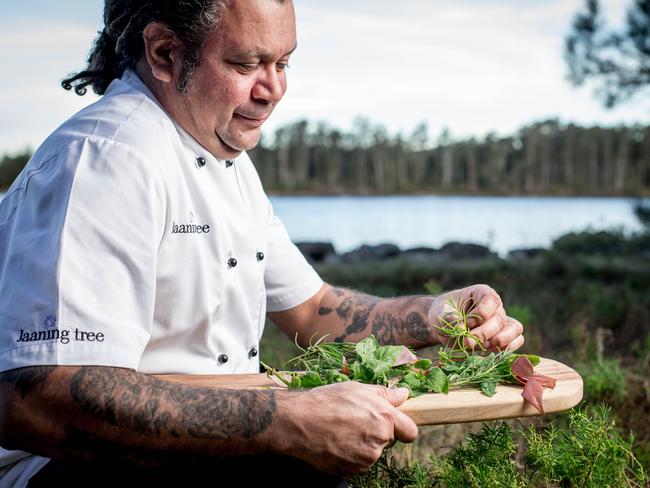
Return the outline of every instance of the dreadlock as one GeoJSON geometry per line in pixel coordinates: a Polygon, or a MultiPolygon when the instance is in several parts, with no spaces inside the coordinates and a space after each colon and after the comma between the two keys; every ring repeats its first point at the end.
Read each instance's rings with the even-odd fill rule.
{"type": "Polygon", "coordinates": [[[225,0],[105,0],[104,15],[104,29],[99,32],[88,60],[88,65],[86,69],[65,79],[60,83],[65,90],[73,89],[77,95],[84,95],[87,91],[87,87],[91,86],[96,94],[103,95],[111,81],[122,76],[125,70],[133,68],[144,53],[143,31],[150,22],[159,21],[167,25],[176,35],[183,44],[181,63],[181,75],[177,88],[181,93],[187,91],[194,69],[199,65],[201,52],[206,36],[216,29],[225,0]]]}

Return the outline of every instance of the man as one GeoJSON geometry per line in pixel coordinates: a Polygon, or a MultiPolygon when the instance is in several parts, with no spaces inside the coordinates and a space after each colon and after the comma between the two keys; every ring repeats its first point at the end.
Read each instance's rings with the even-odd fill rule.
{"type": "Polygon", "coordinates": [[[475,316],[468,324],[489,349],[518,348],[523,342],[521,323],[507,318],[498,294],[483,284],[437,296],[381,299],[324,284],[295,248],[273,212],[246,152],[259,142],[260,128],[287,90],[285,69],[296,44],[294,10],[290,0],[160,1],[106,0],[105,27],[92,52],[88,69],[63,83],[81,94],[90,86],[105,97],[68,120],[47,139],[12,186],[0,208],[0,432],[2,486],[41,486],[61,480],[73,486],[121,480],[152,480],[173,485],[206,475],[205,466],[220,477],[225,469],[240,469],[242,484],[257,484],[290,465],[303,486],[339,482],[325,473],[343,476],[365,471],[395,439],[410,443],[418,436],[415,424],[397,409],[409,392],[349,382],[305,391],[246,390],[234,391],[168,384],[149,375],[155,373],[211,374],[258,371],[258,345],[266,313],[289,336],[305,343],[314,335],[355,342],[373,333],[383,342],[420,347],[446,341],[437,329],[449,298],[470,305],[475,316]]]}

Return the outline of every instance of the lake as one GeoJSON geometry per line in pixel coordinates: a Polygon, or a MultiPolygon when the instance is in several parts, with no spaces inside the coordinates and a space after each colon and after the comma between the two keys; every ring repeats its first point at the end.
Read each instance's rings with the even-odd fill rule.
{"type": "Polygon", "coordinates": [[[272,196],[271,200],[276,213],[283,221],[293,241],[331,241],[338,253],[345,252],[364,244],[392,243],[403,249],[422,246],[437,248],[450,241],[470,242],[486,245],[504,257],[509,250],[526,247],[548,247],[555,238],[572,231],[609,229],[620,228],[627,232],[639,231],[640,226],[633,212],[634,199],[622,198],[549,197],[418,196],[272,196]]]}
{"type": "Polygon", "coordinates": [[[476,243],[486,245],[503,256],[510,250],[527,247],[548,247],[555,238],[572,231],[611,229],[622,229],[627,232],[639,231],[640,226],[633,212],[634,199],[627,198],[573,197],[508,197],[411,195],[413,196],[270,196],[276,213],[283,221],[294,242],[311,241],[330,241],[338,253],[346,252],[365,244],[393,243],[402,249],[424,246],[437,248],[448,242],[455,241],[476,243]]]}

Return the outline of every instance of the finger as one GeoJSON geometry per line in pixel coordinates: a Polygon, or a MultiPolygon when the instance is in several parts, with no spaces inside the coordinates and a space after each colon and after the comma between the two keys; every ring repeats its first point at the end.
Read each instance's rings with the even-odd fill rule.
{"type": "MultiPolygon", "coordinates": [[[[521,347],[524,344],[525,340],[523,336],[524,335],[521,335],[517,337],[506,346],[505,350],[510,351],[514,351],[521,347]]],[[[500,350],[504,350],[504,349],[500,349],[500,350]]]]}
{"type": "Polygon", "coordinates": [[[407,400],[410,393],[408,389],[403,387],[397,388],[392,388],[380,387],[378,390],[379,394],[391,403],[395,407],[400,405],[407,400]]]}
{"type": "Polygon", "coordinates": [[[505,312],[503,309],[501,298],[495,291],[488,287],[485,288],[488,289],[478,297],[475,305],[470,309],[467,324],[469,328],[473,328],[481,324],[500,311],[503,311],[503,315],[505,316],[505,312]]]}
{"type": "Polygon", "coordinates": [[[395,438],[406,443],[411,443],[418,437],[418,427],[412,419],[404,413],[396,409],[393,421],[395,434],[395,438]]]}
{"type": "Polygon", "coordinates": [[[506,321],[506,326],[497,334],[484,343],[484,347],[491,349],[498,349],[503,350],[509,347],[512,342],[523,334],[523,326],[520,322],[513,318],[507,316],[506,321]]]}
{"type": "MultiPolygon", "coordinates": [[[[479,339],[484,347],[488,348],[489,347],[486,343],[499,334],[507,327],[507,318],[502,308],[501,308],[499,312],[477,327],[476,327],[470,332],[479,339]]],[[[468,339],[466,342],[469,347],[476,347],[475,341],[468,339]]]]}

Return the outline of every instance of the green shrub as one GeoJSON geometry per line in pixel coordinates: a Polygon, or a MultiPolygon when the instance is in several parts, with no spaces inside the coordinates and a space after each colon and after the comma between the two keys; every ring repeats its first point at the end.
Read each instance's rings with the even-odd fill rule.
{"type": "Polygon", "coordinates": [[[573,232],[560,237],[553,242],[552,249],[561,253],[573,255],[577,254],[614,256],[624,254],[627,250],[627,244],[626,239],[622,232],[618,231],[586,231],[577,233],[573,232]]]}
{"type": "Polygon", "coordinates": [[[525,486],[521,477],[517,472],[517,466],[513,456],[517,450],[517,445],[514,440],[514,434],[509,425],[503,422],[492,426],[486,423],[480,432],[467,434],[465,444],[455,447],[449,455],[447,462],[447,468],[444,473],[443,482],[447,488],[478,488],[483,487],[506,488],[515,488],[525,486]]]}
{"type": "Polygon", "coordinates": [[[583,378],[584,386],[584,400],[594,403],[600,402],[607,403],[620,404],[626,396],[626,385],[625,376],[619,364],[618,360],[601,358],[576,368],[583,378]]]}
{"type": "Polygon", "coordinates": [[[430,463],[423,463],[415,462],[407,466],[398,466],[389,454],[390,450],[385,450],[382,456],[371,468],[368,472],[354,477],[348,480],[348,484],[350,488],[428,488],[439,485],[437,483],[440,477],[440,472],[443,462],[434,460],[430,463]]]}
{"type": "Polygon", "coordinates": [[[397,466],[386,452],[368,473],[349,480],[351,488],[400,488],[405,487],[474,488],[564,487],[571,488],[593,488],[644,487],[648,477],[632,451],[633,439],[623,437],[617,429],[610,410],[602,405],[596,408],[573,409],[569,414],[569,426],[557,427],[552,423],[545,429],[538,431],[532,425],[527,429],[514,429],[504,422],[485,424],[480,432],[467,434],[464,442],[454,448],[447,456],[424,463],[415,462],[406,467],[397,466]]]}
{"type": "Polygon", "coordinates": [[[594,409],[572,410],[569,415],[570,421],[568,430],[556,430],[552,425],[544,432],[540,433],[531,427],[525,434],[529,446],[524,458],[529,469],[529,479],[532,486],[559,486],[603,488],[607,487],[616,488],[626,486],[642,487],[646,481],[646,476],[641,465],[632,453],[633,439],[624,439],[615,427],[615,423],[608,408],[601,406],[594,409]]]}

